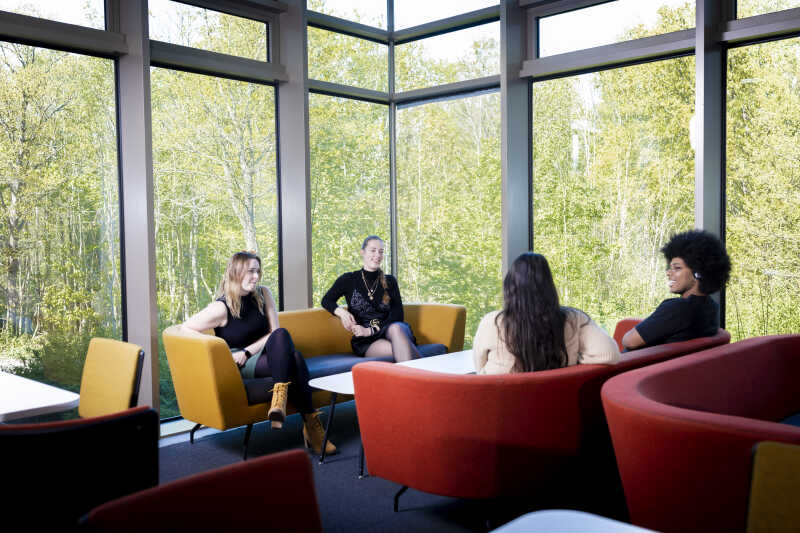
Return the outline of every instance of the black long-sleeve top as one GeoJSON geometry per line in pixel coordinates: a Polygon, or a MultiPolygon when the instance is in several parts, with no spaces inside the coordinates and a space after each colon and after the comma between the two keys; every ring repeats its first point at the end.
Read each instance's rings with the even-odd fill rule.
{"type": "Polygon", "coordinates": [[[387,288],[390,299],[388,304],[383,303],[384,290],[380,282],[378,271],[371,272],[362,269],[341,275],[323,297],[321,303],[324,308],[333,314],[338,306],[338,301],[343,295],[346,299],[348,310],[359,324],[365,327],[370,327],[370,321],[375,318],[379,321],[381,329],[392,323],[404,321],[403,304],[396,279],[391,275],[386,274],[387,288]],[[371,291],[374,286],[375,290],[370,301],[367,285],[371,291]]]}

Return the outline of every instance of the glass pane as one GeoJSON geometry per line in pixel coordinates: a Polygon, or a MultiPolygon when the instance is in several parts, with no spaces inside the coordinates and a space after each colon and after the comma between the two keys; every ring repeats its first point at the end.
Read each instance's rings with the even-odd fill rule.
{"type": "Polygon", "coordinates": [[[308,27],[308,54],[309,78],[318,80],[381,91],[388,91],[388,49],[386,45],[312,27],[308,27]]]}
{"type": "MultiPolygon", "coordinates": [[[[262,259],[262,282],[278,299],[278,270],[275,113],[275,95],[272,87],[157,68],[152,68],[151,74],[157,294],[159,310],[159,331],[173,324],[180,323],[213,300],[229,256],[240,250],[255,250],[262,259]]],[[[161,417],[178,414],[168,366],[161,346],[160,353],[161,417]]]]}
{"type": "Polygon", "coordinates": [[[800,7],[800,0],[737,0],[737,18],[741,18],[800,7]]]}
{"type": "Polygon", "coordinates": [[[38,0],[34,2],[30,0],[0,0],[0,11],[4,11],[78,25],[99,29],[105,29],[104,6],[104,0],[38,0]]]}
{"type": "Polygon", "coordinates": [[[495,22],[429,38],[398,45],[395,50],[396,85],[398,91],[405,91],[500,74],[499,57],[499,23],[495,22]]]}
{"type": "Polygon", "coordinates": [[[481,9],[500,4],[499,0],[441,0],[433,2],[426,0],[395,0],[394,6],[395,10],[395,29],[407,28],[481,9]]]}
{"type": "Polygon", "coordinates": [[[267,61],[268,40],[266,23],[230,15],[169,0],[148,0],[150,37],[155,40],[258,60],[267,61]]]}
{"type": "Polygon", "coordinates": [[[386,0],[309,0],[307,6],[309,10],[330,15],[379,28],[386,29],[386,10],[387,4],[386,0]]]}
{"type": "Polygon", "coordinates": [[[691,28],[695,26],[695,2],[684,0],[617,0],[587,8],[542,18],[539,22],[540,57],[563,53],[691,28]]]}
{"type": "Polygon", "coordinates": [[[87,345],[93,335],[121,339],[119,216],[115,102],[113,61],[10,43],[0,43],[0,204],[0,342],[0,370],[23,375],[78,391],[87,345]]]}
{"type": "Polygon", "coordinates": [[[485,313],[500,307],[502,299],[501,250],[500,94],[492,93],[483,95],[427,104],[400,110],[397,115],[397,196],[399,281],[404,301],[462,304],[467,307],[465,347],[470,347],[477,325],[485,313]]]}
{"type": "Polygon", "coordinates": [[[659,250],[671,234],[694,227],[694,155],[690,139],[690,123],[694,108],[694,57],[687,57],[537,83],[533,91],[533,166],[534,250],[548,257],[562,303],[584,310],[610,333],[620,318],[648,316],[662,300],[670,297],[664,277],[665,262],[659,250]]]}
{"type": "Polygon", "coordinates": [[[322,296],[338,277],[345,272],[357,270],[362,265],[358,252],[366,235],[376,234],[385,239],[387,247],[383,268],[387,272],[391,272],[390,240],[388,108],[384,105],[361,102],[347,99],[311,94],[309,104],[311,179],[313,298],[313,306],[319,307],[322,296]]]}
{"type": "Polygon", "coordinates": [[[729,50],[728,69],[727,137],[727,194],[726,243],[734,266],[726,294],[726,328],[735,340],[756,336],[800,331],[800,315],[797,311],[797,303],[800,299],[800,185],[797,162],[800,158],[800,135],[796,126],[800,119],[800,93],[796,74],[800,65],[800,39],[790,39],[729,50]]]}

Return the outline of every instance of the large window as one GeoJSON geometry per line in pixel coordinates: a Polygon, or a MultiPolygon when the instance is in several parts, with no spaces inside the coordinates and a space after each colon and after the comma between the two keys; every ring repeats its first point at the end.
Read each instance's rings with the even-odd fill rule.
{"type": "Polygon", "coordinates": [[[383,0],[309,0],[307,5],[310,10],[368,25],[385,29],[386,27],[386,11],[387,3],[383,0]]]}
{"type": "Polygon", "coordinates": [[[11,43],[0,43],[0,368],[77,391],[89,338],[96,336],[120,338],[122,321],[119,251],[119,213],[113,61],[11,43]]]}
{"type": "MultiPolygon", "coordinates": [[[[274,91],[272,87],[157,68],[153,68],[151,74],[152,93],[153,155],[155,191],[156,265],[160,331],[172,324],[181,322],[213,300],[228,258],[238,250],[254,250],[262,257],[262,281],[278,299],[277,197],[276,193],[274,91]]],[[[162,348],[160,356],[161,417],[178,414],[171,379],[162,348]]]]}
{"type": "MultiPolygon", "coordinates": [[[[358,269],[361,263],[358,251],[365,236],[376,234],[386,240],[388,252],[390,241],[388,108],[383,105],[313,94],[310,98],[309,124],[310,134],[313,293],[313,306],[319,306],[323,294],[342,273],[358,269]]],[[[386,253],[384,270],[390,272],[391,254],[386,253]]]]}
{"type": "Polygon", "coordinates": [[[150,12],[149,21],[150,38],[175,44],[264,61],[268,61],[268,28],[266,23],[184,4],[171,0],[149,0],[148,7],[150,12]]]}
{"type": "Polygon", "coordinates": [[[586,8],[542,18],[539,23],[540,39],[540,57],[544,57],[658,34],[687,29],[694,27],[695,2],[684,0],[616,0],[586,8]]]}
{"type": "Polygon", "coordinates": [[[309,78],[329,82],[365,88],[380,91],[388,91],[388,47],[385,45],[325,30],[308,27],[308,52],[309,78]]]}
{"type": "Polygon", "coordinates": [[[694,226],[694,156],[690,143],[689,127],[694,108],[694,58],[681,58],[533,84],[533,170],[534,250],[548,257],[563,304],[583,309],[610,332],[621,317],[648,315],[662,299],[669,297],[664,276],[665,262],[658,251],[671,234],[694,226]]]}
{"type": "Polygon", "coordinates": [[[491,23],[403,44],[397,46],[395,54],[396,81],[397,91],[405,91],[499,74],[499,23],[491,23]]]}
{"type": "Polygon", "coordinates": [[[733,262],[732,278],[726,293],[726,326],[735,340],[755,336],[800,331],[800,315],[797,311],[797,303],[800,299],[800,135],[800,90],[796,74],[800,65],[800,40],[792,39],[729,50],[728,63],[727,144],[727,246],[733,262]]]}
{"type": "Polygon", "coordinates": [[[30,16],[99,29],[105,29],[104,0],[39,0],[35,1],[29,0],[0,0],[0,10],[30,16]]]}
{"type": "Polygon", "coordinates": [[[401,29],[415,26],[473,11],[500,4],[499,0],[476,0],[440,1],[432,2],[428,0],[395,0],[394,4],[395,14],[395,29],[401,29]]]}
{"type": "Polygon", "coordinates": [[[501,301],[501,221],[500,114],[499,93],[482,95],[400,109],[397,116],[398,146],[397,176],[398,246],[398,279],[405,302],[433,302],[462,304],[467,307],[466,346],[470,346],[477,324],[486,312],[499,308],[501,301]]]}
{"type": "Polygon", "coordinates": [[[736,4],[737,8],[737,17],[741,18],[773,12],[787,9],[800,7],[800,0],[737,0],[736,4]]]}

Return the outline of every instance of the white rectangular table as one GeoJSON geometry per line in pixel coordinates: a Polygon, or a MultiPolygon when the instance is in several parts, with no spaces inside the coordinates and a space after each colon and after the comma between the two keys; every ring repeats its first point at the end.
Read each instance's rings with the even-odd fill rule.
{"type": "Polygon", "coordinates": [[[0,422],[39,415],[69,410],[76,407],[79,402],[79,395],[75,393],[36,381],[4,372],[0,372],[0,422]]]}
{"type": "MultiPolygon", "coordinates": [[[[425,357],[395,364],[429,371],[453,374],[469,374],[475,372],[472,349],[450,353],[441,355],[425,357]]],[[[320,457],[320,463],[324,462],[325,456],[325,448],[327,443],[329,430],[332,424],[338,394],[354,395],[354,388],[352,372],[343,373],[320,377],[309,380],[309,385],[313,388],[328,391],[332,393],[329,417],[322,446],[322,453],[320,457]]],[[[360,458],[360,470],[363,475],[363,454],[360,458]]]]}

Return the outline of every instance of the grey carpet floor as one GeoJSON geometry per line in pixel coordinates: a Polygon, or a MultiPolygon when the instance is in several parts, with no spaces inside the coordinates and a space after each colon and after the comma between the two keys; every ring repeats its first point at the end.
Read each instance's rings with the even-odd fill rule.
{"type": "MultiPolygon", "coordinates": [[[[319,507],[325,533],[361,531],[392,532],[447,532],[486,531],[486,518],[492,515],[494,527],[531,509],[498,511],[498,505],[488,502],[477,502],[437,496],[409,489],[400,499],[400,512],[393,512],[393,497],[399,488],[398,484],[369,476],[358,479],[358,465],[360,445],[354,402],[346,402],[336,406],[332,439],[340,450],[339,454],[326,458],[325,464],[320,464],[315,456],[311,456],[319,507]]],[[[197,437],[193,445],[186,441],[160,448],[160,482],[165,483],[179,478],[241,461],[244,428],[197,437]]],[[[302,448],[301,421],[297,414],[288,417],[283,430],[271,430],[266,423],[254,426],[249,449],[249,458],[294,448],[302,448]]]]}

